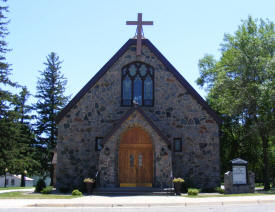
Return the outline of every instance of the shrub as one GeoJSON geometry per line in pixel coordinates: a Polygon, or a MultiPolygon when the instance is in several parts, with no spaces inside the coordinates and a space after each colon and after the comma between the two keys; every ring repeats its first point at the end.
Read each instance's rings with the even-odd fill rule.
{"type": "Polygon", "coordinates": [[[188,195],[194,196],[198,195],[199,191],[198,189],[188,189],[188,195]]]}
{"type": "Polygon", "coordinates": [[[52,186],[48,186],[48,187],[43,188],[41,192],[43,194],[50,194],[52,192],[53,188],[52,186]]]}
{"type": "Polygon", "coordinates": [[[35,192],[40,193],[45,187],[46,189],[46,185],[43,179],[39,179],[37,182],[35,190],[35,192]]]}
{"type": "Polygon", "coordinates": [[[82,192],[81,192],[77,189],[76,189],[72,191],[72,195],[75,196],[82,196],[82,192]]]}
{"type": "Polygon", "coordinates": [[[217,187],[216,189],[216,193],[217,192],[221,194],[224,194],[225,193],[224,189],[223,189],[219,187],[217,187]]]}

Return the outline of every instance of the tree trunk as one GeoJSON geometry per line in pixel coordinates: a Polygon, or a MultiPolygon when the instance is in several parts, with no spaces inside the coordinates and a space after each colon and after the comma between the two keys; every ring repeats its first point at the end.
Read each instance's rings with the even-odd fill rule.
{"type": "Polygon", "coordinates": [[[269,168],[268,151],[268,140],[267,136],[264,131],[265,130],[261,130],[260,133],[261,138],[262,140],[263,156],[263,172],[264,188],[265,190],[269,190],[270,189],[269,174],[269,168]]]}
{"type": "Polygon", "coordinates": [[[21,186],[20,184],[21,187],[25,187],[25,174],[23,172],[21,175],[21,186]]]}

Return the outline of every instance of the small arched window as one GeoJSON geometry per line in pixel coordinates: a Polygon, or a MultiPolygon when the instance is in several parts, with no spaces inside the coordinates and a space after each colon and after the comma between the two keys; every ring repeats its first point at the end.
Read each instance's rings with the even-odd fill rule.
{"type": "Polygon", "coordinates": [[[122,106],[129,106],[133,105],[133,101],[135,101],[138,105],[145,106],[153,106],[154,86],[154,69],[149,65],[143,63],[137,62],[128,65],[122,68],[122,106]]]}

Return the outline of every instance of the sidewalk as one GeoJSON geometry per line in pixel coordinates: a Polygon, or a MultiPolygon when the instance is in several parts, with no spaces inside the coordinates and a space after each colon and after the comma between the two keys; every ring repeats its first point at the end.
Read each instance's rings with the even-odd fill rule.
{"type": "Polygon", "coordinates": [[[225,197],[212,197],[192,198],[176,196],[125,196],[121,197],[117,196],[88,196],[72,199],[0,199],[0,208],[9,208],[32,207],[141,207],[164,206],[178,206],[201,205],[213,205],[236,204],[247,204],[252,203],[256,204],[267,203],[275,203],[275,195],[262,195],[260,196],[247,196],[225,197]]]}

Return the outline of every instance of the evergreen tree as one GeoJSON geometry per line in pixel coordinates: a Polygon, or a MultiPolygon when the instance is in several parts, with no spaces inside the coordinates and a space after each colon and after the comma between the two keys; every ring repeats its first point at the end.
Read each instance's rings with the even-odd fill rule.
{"type": "Polygon", "coordinates": [[[13,159],[16,155],[16,140],[19,134],[19,127],[17,123],[17,114],[14,110],[16,96],[7,90],[7,88],[11,87],[15,87],[18,85],[11,81],[9,77],[11,73],[10,65],[7,63],[5,55],[9,50],[7,46],[6,37],[8,35],[8,31],[7,26],[9,22],[5,15],[8,11],[8,6],[5,5],[6,0],[1,0],[0,11],[0,175],[4,173],[5,168],[12,170],[16,165],[13,159]]]}
{"type": "Polygon", "coordinates": [[[242,23],[234,35],[226,34],[222,46],[222,57],[216,62],[212,56],[207,55],[199,62],[200,74],[200,78],[196,81],[199,85],[203,86],[207,85],[208,93],[207,100],[211,106],[222,114],[225,121],[223,125],[224,134],[222,142],[222,153],[229,153],[220,155],[222,158],[226,155],[242,156],[250,162],[254,162],[256,168],[258,160],[260,164],[263,172],[264,188],[270,189],[269,177],[271,173],[270,165],[271,145],[274,145],[275,119],[275,79],[275,40],[274,23],[269,21],[255,20],[250,17],[242,23]],[[224,147],[232,146],[231,153],[224,147]]]}
{"type": "Polygon", "coordinates": [[[67,102],[69,97],[65,96],[64,94],[67,81],[64,76],[61,72],[61,66],[62,62],[57,55],[57,54],[52,52],[46,58],[47,62],[43,64],[46,66],[45,71],[40,71],[41,76],[38,80],[37,85],[37,92],[36,97],[38,100],[35,106],[38,115],[37,118],[36,129],[38,144],[37,146],[40,150],[40,160],[45,172],[50,171],[52,180],[52,169],[48,166],[51,162],[52,158],[52,151],[55,149],[57,140],[57,128],[55,119],[59,111],[64,107],[67,102]]]}
{"type": "Polygon", "coordinates": [[[6,61],[5,54],[9,51],[5,40],[8,33],[7,24],[10,22],[6,20],[5,13],[8,12],[8,6],[2,6],[2,4],[7,1],[2,0],[0,8],[0,175],[4,173],[5,168],[8,168],[9,172],[18,174],[19,173],[24,174],[26,169],[30,173],[35,173],[39,165],[37,161],[34,157],[34,149],[35,137],[30,122],[32,117],[28,115],[31,111],[31,107],[27,105],[27,100],[30,95],[26,88],[24,86],[19,95],[13,94],[7,90],[11,87],[17,88],[20,87],[17,83],[12,82],[9,78],[11,74],[10,66],[6,61]]]}
{"type": "Polygon", "coordinates": [[[18,123],[20,131],[19,137],[17,139],[16,150],[17,148],[17,157],[13,159],[17,165],[13,172],[17,173],[21,173],[21,186],[25,186],[25,182],[24,178],[27,172],[30,174],[36,174],[40,168],[40,165],[36,157],[35,146],[35,135],[32,129],[32,124],[31,122],[33,117],[29,114],[32,112],[32,106],[27,105],[27,101],[30,95],[26,87],[23,87],[20,93],[17,98],[17,103],[15,109],[18,115],[18,123]]]}

